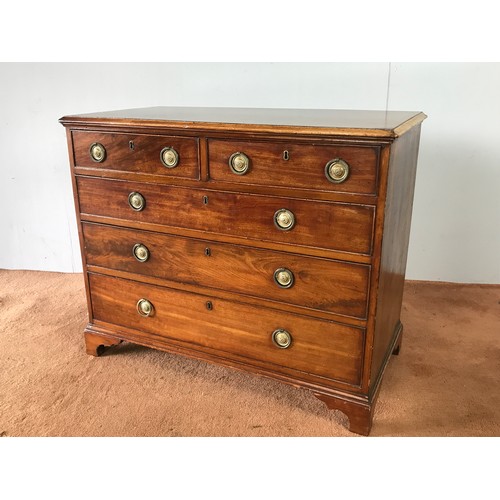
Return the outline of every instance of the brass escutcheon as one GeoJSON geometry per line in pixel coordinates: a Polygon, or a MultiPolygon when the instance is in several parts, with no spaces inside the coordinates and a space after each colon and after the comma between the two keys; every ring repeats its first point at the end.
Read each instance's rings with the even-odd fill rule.
{"type": "Polygon", "coordinates": [[[136,192],[131,192],[128,197],[128,202],[131,208],[135,211],[141,211],[144,209],[145,205],[145,199],[140,193],[136,192]]]}
{"type": "Polygon", "coordinates": [[[136,259],[140,262],[146,262],[149,258],[150,254],[148,249],[145,245],[141,244],[135,244],[133,248],[133,254],[136,259]]]}
{"type": "Polygon", "coordinates": [[[106,150],[104,146],[100,143],[93,143],[90,147],[89,151],[91,158],[94,162],[102,162],[105,160],[106,156],[106,150]]]}
{"type": "Polygon", "coordinates": [[[250,163],[249,157],[245,154],[241,152],[236,152],[231,155],[229,159],[229,165],[232,172],[238,175],[242,175],[246,174],[249,168],[250,163]]]}
{"type": "Polygon", "coordinates": [[[141,316],[146,317],[152,316],[154,312],[154,308],[152,304],[148,299],[142,298],[137,303],[136,307],[138,312],[141,316]]]}
{"type": "Polygon", "coordinates": [[[174,148],[170,147],[166,147],[162,149],[160,154],[160,158],[163,165],[168,168],[172,168],[176,167],[179,161],[179,156],[177,152],[174,148]]]}
{"type": "Polygon", "coordinates": [[[330,160],[325,166],[325,174],[327,178],[330,182],[337,183],[341,183],[345,181],[348,177],[350,168],[347,162],[341,159],[335,158],[337,159],[330,160]]]}
{"type": "Polygon", "coordinates": [[[272,340],[274,344],[278,347],[282,349],[286,349],[287,348],[291,345],[292,339],[291,335],[287,330],[283,329],[276,329],[272,334],[272,340]]]}
{"type": "Polygon", "coordinates": [[[283,208],[276,211],[274,215],[274,223],[278,229],[286,231],[290,230],[294,227],[295,223],[295,217],[293,213],[287,209],[283,208]]]}
{"type": "Polygon", "coordinates": [[[294,283],[294,277],[293,272],[286,268],[278,268],[274,273],[274,280],[277,285],[282,288],[290,288],[294,283]]]}

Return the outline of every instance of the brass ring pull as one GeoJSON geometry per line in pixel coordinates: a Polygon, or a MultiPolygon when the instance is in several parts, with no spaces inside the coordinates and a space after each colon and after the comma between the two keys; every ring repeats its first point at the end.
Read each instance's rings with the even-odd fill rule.
{"type": "Polygon", "coordinates": [[[131,208],[135,211],[141,211],[144,209],[145,205],[145,199],[140,193],[136,192],[131,192],[128,197],[128,202],[131,208]]]}
{"type": "Polygon", "coordinates": [[[295,223],[295,217],[293,213],[287,209],[282,208],[275,212],[274,217],[274,222],[277,228],[281,230],[286,231],[290,230],[294,227],[295,223]]]}
{"type": "Polygon", "coordinates": [[[348,163],[341,159],[337,158],[329,161],[325,166],[325,174],[328,180],[333,183],[342,183],[348,178],[350,169],[348,163]]]}
{"type": "Polygon", "coordinates": [[[89,151],[91,159],[95,162],[99,163],[104,161],[106,157],[106,150],[104,146],[100,143],[93,143],[90,147],[89,151]]]}
{"type": "Polygon", "coordinates": [[[149,250],[145,245],[141,244],[135,244],[133,248],[133,255],[137,261],[142,262],[146,262],[149,258],[150,254],[149,250]]]}
{"type": "Polygon", "coordinates": [[[289,288],[293,286],[294,282],[294,277],[293,272],[286,268],[278,268],[274,273],[274,280],[277,285],[281,288],[289,288]]]}
{"type": "Polygon", "coordinates": [[[249,157],[245,154],[240,152],[235,152],[230,156],[229,161],[229,165],[232,172],[237,175],[242,175],[246,174],[249,169],[250,163],[249,157]]]}
{"type": "Polygon", "coordinates": [[[292,339],[291,335],[287,330],[283,329],[276,329],[272,334],[272,340],[275,345],[279,348],[284,349],[288,348],[292,344],[292,339]]]}
{"type": "Polygon", "coordinates": [[[152,304],[148,299],[142,298],[137,303],[136,307],[139,314],[144,317],[149,317],[153,315],[154,313],[154,308],[152,304]]]}
{"type": "Polygon", "coordinates": [[[160,157],[162,163],[165,167],[169,168],[173,168],[177,166],[179,162],[179,155],[175,149],[171,147],[166,147],[161,150],[160,157]]]}

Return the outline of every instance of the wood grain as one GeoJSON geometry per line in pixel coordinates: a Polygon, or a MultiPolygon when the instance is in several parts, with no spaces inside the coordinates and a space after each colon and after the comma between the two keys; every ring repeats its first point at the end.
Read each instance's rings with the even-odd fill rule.
{"type": "Polygon", "coordinates": [[[357,194],[377,194],[377,178],[378,148],[334,145],[298,144],[294,141],[282,142],[262,142],[237,140],[225,141],[208,140],[210,179],[213,181],[230,182],[247,185],[261,185],[324,190],[357,194]],[[326,162],[340,157],[350,165],[350,173],[345,182],[337,184],[330,182],[325,175],[326,162]],[[250,168],[245,175],[235,175],[229,167],[229,157],[236,152],[242,152],[250,158],[250,168]],[[288,153],[288,161],[283,158],[284,150],[288,153]]]}
{"type": "Polygon", "coordinates": [[[329,409],[334,410],[338,410],[348,416],[349,420],[349,429],[351,432],[367,436],[369,435],[373,421],[373,407],[372,403],[354,401],[349,399],[341,398],[322,393],[315,393],[315,396],[326,404],[329,409]]]}
{"type": "Polygon", "coordinates": [[[100,356],[103,352],[105,348],[121,343],[121,340],[115,337],[108,336],[104,335],[98,335],[88,331],[84,331],[86,350],[87,354],[94,356],[100,356]]]}
{"type": "Polygon", "coordinates": [[[227,134],[232,132],[258,134],[281,134],[306,135],[318,137],[325,136],[348,136],[352,139],[361,137],[392,140],[398,136],[393,130],[412,119],[411,124],[415,126],[426,118],[426,114],[409,111],[309,109],[233,108],[174,107],[151,107],[75,115],[62,117],[60,121],[64,126],[79,127],[83,126],[100,127],[112,127],[116,129],[138,126],[145,130],[155,128],[188,130],[193,133],[202,134],[219,131],[227,134]]]}
{"type": "Polygon", "coordinates": [[[377,320],[373,337],[373,354],[370,373],[372,382],[370,390],[372,391],[379,373],[384,367],[390,357],[394,340],[400,321],[401,308],[411,223],[411,219],[420,132],[420,126],[417,126],[394,143],[391,149],[385,211],[379,275],[376,316],[377,320]]]}
{"type": "Polygon", "coordinates": [[[84,214],[105,216],[111,218],[149,223],[175,228],[179,227],[200,230],[207,234],[212,233],[243,237],[249,240],[270,241],[288,245],[330,249],[367,255],[371,254],[374,208],[370,206],[344,204],[245,194],[227,193],[141,183],[79,177],[77,180],[82,218],[86,219],[84,214]],[[274,222],[274,213],[282,207],[292,211],[296,219],[295,227],[290,232],[277,229],[274,222]],[[132,210],[127,203],[130,192],[140,192],[146,200],[145,210],[138,212],[132,210]],[[204,203],[204,196],[208,197],[208,203],[204,203]]]}
{"type": "MultiPolygon", "coordinates": [[[[79,239],[79,243],[82,267],[85,271],[86,267],[86,255],[80,215],[80,207],[77,183],[74,173],[74,163],[73,146],[71,130],[66,128],[66,139],[69,155],[69,160],[70,168],[72,173],[71,178],[73,199],[75,210],[78,231],[79,239]]],[[[92,311],[90,299],[90,287],[88,281],[88,275],[84,271],[84,279],[87,302],[87,307],[89,322],[92,322],[92,311]]]]}
{"type": "Polygon", "coordinates": [[[96,355],[102,347],[126,340],[147,346],[208,360],[310,389],[331,408],[343,411],[349,418],[351,431],[368,435],[382,377],[392,353],[400,352],[402,326],[399,320],[407,254],[419,136],[424,113],[387,111],[303,110],[159,107],[63,117],[60,121],[66,126],[90,321],[85,330],[87,352],[96,355]],[[340,157],[350,165],[350,175],[342,184],[332,184],[324,174],[326,162],[340,157]],[[250,170],[243,176],[234,175],[228,167],[229,156],[239,150],[250,158],[250,170]],[[291,231],[278,230],[274,222],[275,211],[285,208],[295,214],[295,225],[291,231]],[[179,166],[169,170],[160,162],[160,151],[169,145],[180,154],[179,166]],[[275,269],[288,268],[296,280],[290,289],[279,288],[273,279],[275,269]],[[290,348],[280,349],[271,340],[273,330],[287,329],[293,338],[290,348]],[[106,147],[106,160],[97,164],[88,155],[91,143],[99,142],[106,147]],[[128,206],[128,195],[135,190],[146,198],[145,208],[137,213],[128,206]],[[135,306],[140,298],[148,298],[155,307],[151,317],[140,317],[135,306]],[[131,253],[136,242],[147,246],[151,255],[146,262],[138,262],[131,253]]]}
{"type": "Polygon", "coordinates": [[[89,131],[72,131],[75,167],[99,168],[99,170],[124,171],[181,178],[200,179],[198,160],[198,148],[197,139],[193,138],[170,136],[135,134],[126,134],[89,131]],[[160,159],[160,153],[164,147],[173,147],[179,155],[179,164],[173,168],[168,168],[163,165],[160,159]],[[89,154],[90,146],[96,142],[102,144],[106,150],[106,156],[104,162],[96,163],[89,154]],[[129,146],[133,143],[133,149],[129,146]]]}
{"type": "Polygon", "coordinates": [[[170,281],[226,290],[283,303],[289,303],[316,310],[327,311],[362,319],[366,318],[367,298],[370,270],[369,266],[246,247],[218,243],[209,241],[94,224],[83,223],[83,231],[88,264],[106,268],[162,278],[170,281]],[[286,289],[278,287],[273,278],[277,268],[286,268],[293,272],[294,278],[293,286],[286,289]],[[133,255],[132,249],[138,242],[148,248],[151,257],[145,262],[139,262],[133,255]]]}
{"type": "Polygon", "coordinates": [[[249,359],[263,360],[279,371],[281,365],[292,369],[354,384],[359,383],[361,368],[361,356],[364,340],[363,330],[327,321],[312,319],[290,314],[279,314],[274,311],[201,295],[91,273],[90,277],[92,304],[95,319],[118,325],[122,325],[163,337],[178,339],[188,342],[203,350],[204,346],[221,351],[226,356],[236,353],[249,359]],[[286,329],[292,336],[292,343],[288,349],[277,348],[272,341],[271,334],[277,329],[286,329]],[[140,316],[136,309],[137,301],[142,298],[150,300],[154,307],[154,314],[150,317],[140,316]],[[212,308],[207,310],[207,302],[211,302],[212,308]]]}
{"type": "MultiPolygon", "coordinates": [[[[173,185],[188,188],[202,188],[208,191],[224,191],[243,192],[266,195],[272,194],[273,196],[312,199],[320,201],[334,201],[344,203],[363,205],[376,205],[377,196],[373,195],[321,190],[312,190],[308,188],[298,188],[279,186],[274,186],[251,184],[245,184],[236,182],[216,181],[208,178],[208,158],[205,163],[201,162],[201,180],[176,177],[171,177],[167,175],[136,172],[109,170],[96,167],[75,167],[74,172],[77,176],[93,177],[126,180],[137,182],[153,183],[159,185],[173,185]]],[[[201,150],[203,142],[200,142],[201,150]]]]}

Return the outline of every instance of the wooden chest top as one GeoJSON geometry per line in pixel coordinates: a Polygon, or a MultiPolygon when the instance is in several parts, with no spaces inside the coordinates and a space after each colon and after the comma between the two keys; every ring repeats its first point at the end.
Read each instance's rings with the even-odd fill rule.
{"type": "Polygon", "coordinates": [[[345,110],[305,109],[236,108],[185,107],[150,107],[64,116],[60,121],[66,126],[103,126],[117,128],[135,126],[150,128],[160,127],[198,131],[224,131],[284,134],[299,134],[321,136],[356,136],[383,139],[394,139],[426,118],[425,113],[409,111],[345,110]]]}

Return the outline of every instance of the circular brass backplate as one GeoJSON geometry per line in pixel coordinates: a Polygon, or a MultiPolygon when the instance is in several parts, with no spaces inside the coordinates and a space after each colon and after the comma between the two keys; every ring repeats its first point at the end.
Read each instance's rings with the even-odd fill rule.
{"type": "Polygon", "coordinates": [[[327,178],[330,182],[337,183],[342,183],[348,178],[350,169],[348,163],[341,159],[337,158],[329,161],[325,166],[325,174],[327,178]]]}
{"type": "Polygon", "coordinates": [[[141,244],[135,244],[133,248],[133,256],[140,262],[146,262],[149,258],[149,251],[147,247],[145,245],[141,244]]]}
{"type": "Polygon", "coordinates": [[[232,172],[238,175],[242,175],[246,174],[249,169],[250,163],[249,157],[245,154],[240,152],[236,152],[231,155],[229,159],[229,165],[232,172]]]}
{"type": "Polygon", "coordinates": [[[274,223],[278,229],[286,231],[290,230],[294,227],[295,223],[295,217],[293,213],[287,209],[282,208],[276,211],[274,215],[274,223]]]}
{"type": "Polygon", "coordinates": [[[136,211],[141,211],[144,209],[145,205],[145,199],[140,193],[136,192],[131,192],[128,197],[128,202],[131,208],[136,211]]]}
{"type": "Polygon", "coordinates": [[[293,272],[286,268],[278,268],[274,273],[274,280],[277,285],[282,288],[290,288],[294,283],[294,277],[293,272]]]}
{"type": "Polygon", "coordinates": [[[95,162],[102,162],[105,160],[106,156],[106,150],[104,146],[100,143],[94,143],[90,145],[89,151],[91,159],[95,162]]]}
{"type": "Polygon", "coordinates": [[[168,168],[173,168],[177,166],[179,162],[179,155],[175,149],[171,147],[166,147],[161,150],[160,159],[163,165],[168,168]]]}
{"type": "Polygon", "coordinates": [[[272,334],[272,340],[274,344],[278,347],[282,349],[286,349],[287,348],[291,345],[292,339],[291,335],[287,330],[281,329],[276,329],[272,334]]]}
{"type": "Polygon", "coordinates": [[[138,301],[136,306],[137,310],[140,315],[145,317],[152,316],[154,311],[154,307],[150,301],[144,298],[143,298],[138,301]]]}

